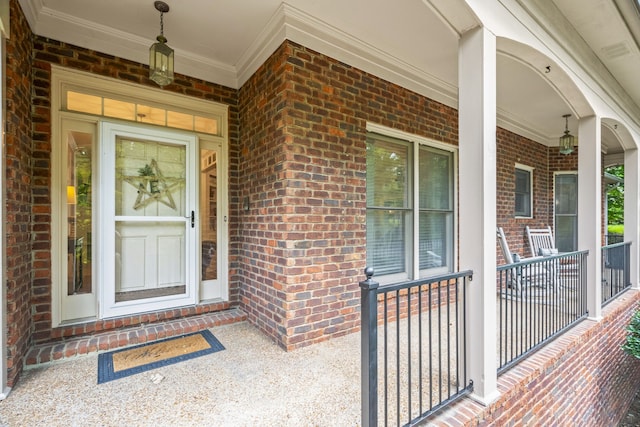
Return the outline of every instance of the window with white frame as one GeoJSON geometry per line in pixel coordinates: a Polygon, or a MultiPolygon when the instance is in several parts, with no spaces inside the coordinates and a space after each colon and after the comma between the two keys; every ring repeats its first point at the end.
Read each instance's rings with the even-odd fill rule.
{"type": "Polygon", "coordinates": [[[373,267],[377,278],[390,281],[421,277],[453,270],[454,234],[454,153],[452,149],[443,149],[413,137],[409,140],[370,132],[367,139],[367,265],[373,267]]]}
{"type": "Polygon", "coordinates": [[[516,164],[515,169],[515,198],[514,215],[517,217],[532,218],[533,206],[533,168],[524,165],[516,164]]]}

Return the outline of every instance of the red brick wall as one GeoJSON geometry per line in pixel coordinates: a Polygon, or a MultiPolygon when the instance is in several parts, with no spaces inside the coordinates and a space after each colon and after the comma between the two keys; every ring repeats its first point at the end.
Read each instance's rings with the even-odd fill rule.
{"type": "MultiPolygon", "coordinates": [[[[510,251],[519,254],[523,257],[531,256],[524,226],[539,227],[548,225],[553,227],[553,189],[552,174],[549,169],[548,148],[545,146],[500,128],[497,128],[497,154],[496,158],[497,168],[497,195],[497,226],[503,228],[508,241],[510,251]],[[515,199],[515,167],[516,163],[533,168],[533,219],[519,218],[514,217],[515,199]]],[[[499,264],[505,263],[500,250],[498,254],[499,264]]]]}
{"type": "Polygon", "coordinates": [[[31,126],[31,52],[32,36],[27,23],[16,1],[12,1],[10,5],[11,20],[10,25],[11,38],[7,40],[6,47],[7,58],[6,69],[6,152],[6,222],[5,226],[7,311],[8,385],[12,386],[22,369],[22,362],[29,345],[32,326],[30,312],[31,284],[33,267],[32,260],[31,217],[37,213],[32,211],[31,176],[32,166],[37,163],[37,159],[32,159],[31,126]]]}
{"type": "Polygon", "coordinates": [[[441,413],[432,421],[437,425],[482,426],[526,425],[537,426],[616,426],[625,414],[640,384],[640,361],[624,353],[620,348],[626,336],[626,328],[640,300],[640,292],[632,289],[603,309],[603,319],[599,322],[585,320],[498,377],[498,389],[501,394],[496,401],[485,407],[469,399],[463,399],[441,413]]]}
{"type": "Polygon", "coordinates": [[[285,242],[288,237],[285,215],[290,208],[284,204],[286,172],[283,166],[286,157],[284,145],[288,141],[284,131],[286,99],[289,88],[285,78],[286,58],[281,49],[269,58],[246,84],[239,91],[240,132],[238,176],[236,178],[237,194],[234,198],[240,206],[238,210],[238,240],[235,244],[239,254],[232,279],[238,284],[241,307],[257,327],[281,343],[285,334],[283,327],[287,312],[295,302],[287,305],[285,268],[287,264],[285,242]],[[243,207],[248,202],[248,211],[243,207]]]}
{"type": "Polygon", "coordinates": [[[356,330],[359,326],[359,281],[364,279],[366,203],[365,199],[366,125],[368,121],[452,144],[457,144],[457,111],[291,42],[285,42],[240,90],[241,129],[240,146],[241,152],[239,198],[249,197],[250,209],[240,214],[240,266],[242,306],[251,319],[285,348],[290,349],[356,330]]]}

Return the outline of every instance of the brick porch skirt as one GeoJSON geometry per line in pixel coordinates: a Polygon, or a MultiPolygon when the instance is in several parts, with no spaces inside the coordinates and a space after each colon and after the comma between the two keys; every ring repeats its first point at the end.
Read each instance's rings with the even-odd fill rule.
{"type": "Polygon", "coordinates": [[[75,337],[48,343],[38,344],[31,348],[27,355],[25,363],[26,367],[53,362],[77,356],[115,349],[157,340],[214,327],[246,320],[246,314],[239,309],[235,308],[227,310],[209,313],[155,323],[147,324],[79,337],[75,337]]]}

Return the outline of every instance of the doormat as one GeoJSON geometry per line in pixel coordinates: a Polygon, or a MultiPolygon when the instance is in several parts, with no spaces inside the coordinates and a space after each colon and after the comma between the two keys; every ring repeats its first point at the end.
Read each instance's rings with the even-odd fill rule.
{"type": "Polygon", "coordinates": [[[198,332],[169,338],[119,350],[99,354],[98,361],[98,384],[103,383],[160,367],[191,359],[216,352],[225,348],[208,329],[198,332]]]}

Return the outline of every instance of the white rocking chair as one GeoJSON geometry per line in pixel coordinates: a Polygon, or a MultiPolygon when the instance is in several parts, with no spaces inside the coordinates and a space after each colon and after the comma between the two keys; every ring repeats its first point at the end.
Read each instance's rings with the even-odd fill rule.
{"type": "MultiPolygon", "coordinates": [[[[555,269],[551,268],[547,265],[530,268],[533,266],[527,265],[523,267],[514,266],[507,276],[507,281],[506,286],[513,289],[521,298],[526,295],[540,297],[545,296],[548,292],[554,288],[555,281],[555,269]]],[[[506,263],[516,265],[520,262],[524,262],[536,259],[542,259],[545,257],[539,256],[525,258],[521,258],[516,254],[510,252],[504,231],[501,227],[497,227],[497,237],[506,263]]]]}
{"type": "Polygon", "coordinates": [[[558,254],[555,244],[555,240],[550,226],[545,227],[547,228],[535,229],[526,226],[526,231],[531,251],[533,257],[540,256],[558,254]]]}

